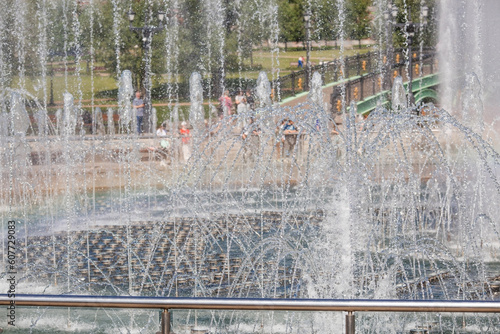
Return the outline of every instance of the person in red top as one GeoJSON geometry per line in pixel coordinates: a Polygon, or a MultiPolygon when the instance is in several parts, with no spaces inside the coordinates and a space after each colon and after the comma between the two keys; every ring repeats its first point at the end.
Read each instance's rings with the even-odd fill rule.
{"type": "Polygon", "coordinates": [[[187,124],[184,120],[181,124],[181,129],[179,130],[182,143],[181,147],[184,160],[186,163],[188,161],[191,155],[190,142],[191,137],[190,132],[191,131],[187,128],[187,124]]]}
{"type": "Polygon", "coordinates": [[[227,111],[227,115],[231,115],[232,113],[231,108],[232,110],[232,101],[230,95],[229,97],[229,92],[230,91],[226,90],[223,95],[219,98],[220,106],[222,113],[224,113],[224,111],[227,111]]]}

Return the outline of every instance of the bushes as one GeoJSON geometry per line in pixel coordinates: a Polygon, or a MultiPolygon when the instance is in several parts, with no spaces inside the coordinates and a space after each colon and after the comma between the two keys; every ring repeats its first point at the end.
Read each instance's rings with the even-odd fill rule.
{"type": "MultiPolygon", "coordinates": [[[[225,80],[225,88],[229,90],[231,95],[235,95],[241,87],[242,90],[253,89],[256,85],[256,79],[247,79],[231,78],[225,80]]],[[[171,89],[174,90],[170,93],[174,95],[176,87],[179,98],[182,101],[188,101],[190,96],[189,89],[189,82],[181,82],[176,85],[172,85],[171,89]]],[[[153,100],[163,100],[168,98],[168,85],[164,83],[152,88],[151,94],[153,100]]],[[[215,96],[213,92],[217,91],[210,79],[204,79],[202,83],[204,91],[204,98],[209,98],[208,91],[212,92],[212,96],[209,97],[215,99],[219,96],[215,96]]],[[[96,98],[102,98],[117,99],[118,93],[118,89],[113,89],[109,90],[104,90],[95,94],[96,98]]]]}
{"type": "MultiPolygon", "coordinates": [[[[225,79],[225,88],[229,90],[231,95],[234,95],[240,88],[240,81],[241,83],[241,88],[245,90],[255,87],[256,83],[256,79],[243,79],[234,78],[230,79],[225,79]]],[[[214,83],[209,79],[204,79],[202,84],[204,91],[204,98],[219,98],[213,94],[217,91],[214,83]],[[212,96],[208,96],[208,92],[211,92],[212,96]]],[[[153,88],[152,91],[152,99],[166,99],[168,96],[168,84],[163,84],[153,88]]],[[[189,90],[189,82],[182,82],[177,84],[179,98],[182,100],[189,100],[190,93],[189,90]]]]}

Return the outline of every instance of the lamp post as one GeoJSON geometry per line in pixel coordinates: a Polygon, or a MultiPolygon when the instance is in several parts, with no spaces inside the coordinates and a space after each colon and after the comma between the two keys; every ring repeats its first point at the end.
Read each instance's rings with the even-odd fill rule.
{"type": "Polygon", "coordinates": [[[145,92],[144,105],[145,103],[144,118],[145,133],[150,133],[154,127],[152,127],[150,116],[151,116],[152,105],[151,98],[151,91],[152,85],[151,78],[152,42],[152,37],[154,33],[162,31],[165,27],[163,23],[165,16],[165,12],[161,11],[158,11],[157,16],[159,22],[159,26],[152,26],[152,25],[140,27],[134,27],[133,23],[136,13],[131,10],[128,12],[129,26],[130,31],[142,32],[143,49],[145,53],[145,59],[146,61],[144,74],[143,85],[145,92]]]}
{"type": "Polygon", "coordinates": [[[305,89],[307,90],[309,89],[310,77],[311,68],[310,55],[311,48],[310,37],[310,21],[311,15],[309,10],[308,9],[304,15],[304,16],[306,35],[306,72],[305,89]]]}
{"type": "Polygon", "coordinates": [[[54,57],[65,57],[71,55],[75,57],[76,53],[74,48],[71,49],[64,52],[56,50],[49,50],[47,55],[48,55],[50,63],[50,86],[49,105],[51,106],[55,105],[54,98],[54,88],[53,88],[54,70],[53,65],[54,61],[54,57]]]}
{"type": "Polygon", "coordinates": [[[405,33],[406,33],[407,39],[409,58],[409,69],[408,96],[408,100],[409,104],[414,104],[414,99],[412,91],[413,71],[413,66],[412,62],[413,58],[412,51],[412,45],[415,32],[417,28],[426,26],[427,24],[426,20],[428,15],[428,6],[421,6],[422,16],[425,20],[421,23],[414,23],[411,19],[411,12],[409,7],[408,10],[408,14],[409,20],[405,23],[396,23],[395,20],[398,14],[398,10],[397,6],[389,3],[389,10],[385,11],[384,16],[391,26],[398,28],[405,33]],[[388,15],[388,11],[390,11],[393,18],[394,19],[394,23],[389,20],[388,15]]]}

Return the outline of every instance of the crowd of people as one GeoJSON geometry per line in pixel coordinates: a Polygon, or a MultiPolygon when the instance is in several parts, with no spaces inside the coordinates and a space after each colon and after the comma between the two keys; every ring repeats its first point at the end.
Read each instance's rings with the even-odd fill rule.
{"type": "MultiPolygon", "coordinates": [[[[238,127],[231,127],[240,129],[240,135],[242,146],[242,158],[245,162],[250,159],[254,159],[261,147],[261,137],[262,131],[258,122],[256,122],[255,107],[255,99],[252,94],[251,90],[239,90],[234,98],[234,103],[228,90],[226,90],[219,99],[218,113],[218,117],[214,118],[217,122],[211,126],[205,119],[205,130],[212,135],[218,133],[225,122],[231,122],[231,116],[237,114],[241,116],[240,120],[247,120],[238,127]]],[[[151,148],[151,150],[158,152],[165,157],[176,155],[183,161],[186,162],[192,157],[192,147],[193,143],[191,129],[192,124],[182,121],[178,126],[166,122],[161,124],[156,131],[156,135],[159,141],[159,148],[151,148]]],[[[275,131],[275,150],[278,158],[287,158],[293,156],[295,151],[296,145],[300,138],[300,129],[295,123],[293,119],[287,118],[281,120],[275,131]]],[[[132,105],[136,110],[137,124],[137,132],[140,133],[141,129],[140,127],[143,122],[144,103],[139,92],[138,91],[132,105]]],[[[321,131],[321,126],[319,120],[316,120],[315,127],[316,131],[321,131]]],[[[338,134],[335,130],[331,134],[338,134]]]]}
{"type": "Polygon", "coordinates": [[[156,135],[159,141],[159,147],[150,147],[149,150],[157,153],[164,158],[168,158],[172,156],[174,152],[175,147],[177,146],[178,149],[183,161],[186,162],[190,159],[191,155],[191,132],[186,121],[180,123],[179,131],[174,131],[171,135],[167,129],[166,123],[162,123],[156,131],[156,135]],[[174,136],[180,145],[175,145],[171,141],[174,136]]]}
{"type": "Polygon", "coordinates": [[[241,115],[247,112],[255,109],[255,100],[250,89],[245,92],[240,89],[235,97],[235,103],[233,106],[232,100],[229,93],[229,90],[225,90],[223,95],[219,99],[219,106],[218,111],[219,117],[222,117],[224,114],[229,116],[236,113],[241,115]]]}

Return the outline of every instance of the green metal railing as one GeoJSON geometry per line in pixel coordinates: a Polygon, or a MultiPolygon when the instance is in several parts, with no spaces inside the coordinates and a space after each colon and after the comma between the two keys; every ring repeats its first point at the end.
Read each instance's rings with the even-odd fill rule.
{"type": "MultiPolygon", "coordinates": [[[[404,49],[395,49],[389,57],[386,52],[372,51],[365,53],[361,53],[343,58],[321,63],[311,67],[310,74],[305,68],[280,77],[271,83],[275,91],[279,86],[281,100],[309,91],[309,80],[314,72],[320,73],[322,78],[323,84],[338,82],[343,78],[347,79],[351,78],[355,78],[379,71],[380,67],[392,66],[398,69],[400,68],[399,64],[404,64],[404,49]]],[[[415,51],[412,55],[415,60],[423,59],[428,55],[433,53],[434,49],[425,49],[421,51],[415,51]]],[[[420,66],[417,61],[413,68],[420,66]]]]}
{"type": "MultiPolygon", "coordinates": [[[[415,99],[420,100],[426,97],[437,99],[436,92],[430,89],[438,84],[437,69],[437,58],[435,53],[421,54],[421,62],[417,62],[413,64],[411,69],[407,69],[405,62],[394,63],[384,74],[377,71],[372,72],[348,79],[343,83],[336,86],[330,96],[331,109],[332,113],[340,113],[343,109],[348,107],[351,101],[356,102],[358,114],[364,114],[373,110],[379,103],[383,105],[388,103],[388,98],[393,80],[397,76],[402,76],[404,81],[409,81],[409,71],[413,72],[413,78],[412,93],[415,93],[415,99]]],[[[417,58],[417,54],[411,55],[417,58]]],[[[405,87],[409,86],[406,82],[405,87]]]]}

